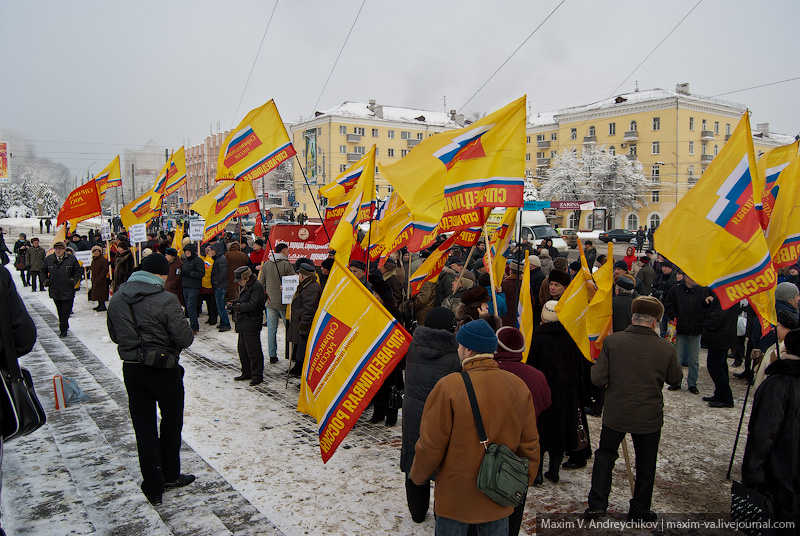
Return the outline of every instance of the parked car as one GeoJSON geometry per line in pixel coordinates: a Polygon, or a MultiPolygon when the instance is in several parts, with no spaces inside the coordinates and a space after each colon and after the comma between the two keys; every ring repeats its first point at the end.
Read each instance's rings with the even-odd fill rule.
{"type": "Polygon", "coordinates": [[[561,229],[561,237],[567,244],[571,249],[576,249],[578,244],[578,239],[577,230],[573,229],[561,229]]]}
{"type": "Polygon", "coordinates": [[[636,235],[632,232],[624,229],[613,229],[608,231],[600,233],[598,238],[602,241],[606,243],[611,242],[615,243],[620,242],[628,243],[634,239],[636,235]]]}

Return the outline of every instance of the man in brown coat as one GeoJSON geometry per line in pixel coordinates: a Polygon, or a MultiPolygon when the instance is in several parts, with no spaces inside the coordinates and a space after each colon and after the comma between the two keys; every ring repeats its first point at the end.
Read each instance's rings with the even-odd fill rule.
{"type": "Polygon", "coordinates": [[[238,296],[238,285],[234,279],[234,273],[236,269],[242,266],[247,266],[249,263],[249,257],[241,251],[240,243],[236,242],[231,242],[229,249],[224,255],[228,262],[228,273],[227,300],[230,301],[235,300],[238,296]]]}
{"type": "Polygon", "coordinates": [[[91,284],[90,301],[98,301],[98,306],[92,309],[96,311],[107,311],[105,303],[109,298],[109,282],[108,278],[109,268],[109,264],[103,255],[103,251],[101,246],[96,245],[91,248],[92,257],[91,266],[91,284]]]}
{"type": "Polygon", "coordinates": [[[631,434],[635,450],[636,468],[636,481],[633,497],[630,501],[628,520],[654,522],[658,516],[650,509],[654,485],[657,454],[663,420],[663,400],[662,389],[665,381],[670,385],[680,385],[683,374],[678,364],[674,345],[659,336],[656,331],[664,311],[663,305],[655,297],[645,296],[634,299],[632,305],[632,324],[622,332],[614,333],[605,338],[600,355],[591,370],[592,383],[600,387],[606,387],[603,418],[599,447],[596,453],[587,508],[584,515],[592,519],[606,515],[612,479],[612,473],[620,445],[627,432],[631,434]]]}
{"type": "Polygon", "coordinates": [[[299,376],[301,372],[309,333],[318,307],[322,292],[322,288],[318,281],[314,265],[303,262],[299,264],[299,283],[291,302],[290,309],[290,324],[288,332],[288,339],[293,345],[292,358],[295,364],[288,373],[293,376],[299,376]]]}
{"type": "MultiPolygon", "coordinates": [[[[478,525],[479,534],[508,534],[509,518],[515,508],[497,504],[477,488],[477,475],[485,450],[479,439],[464,381],[460,373],[452,373],[440,380],[428,396],[421,420],[420,437],[415,446],[415,456],[409,475],[414,484],[421,485],[436,473],[435,497],[436,533],[466,533],[469,525],[478,525]]],[[[531,393],[524,381],[510,372],[501,370],[493,357],[498,342],[494,331],[485,320],[479,319],[466,324],[457,331],[458,354],[464,371],[469,373],[489,442],[504,444],[519,456],[529,460],[529,484],[534,480],[539,463],[539,438],[531,393]]]]}
{"type": "Polygon", "coordinates": [[[183,290],[181,272],[183,264],[181,259],[176,249],[168,246],[165,251],[165,257],[169,263],[169,273],[164,286],[165,290],[174,294],[177,296],[182,307],[184,306],[183,290]]]}

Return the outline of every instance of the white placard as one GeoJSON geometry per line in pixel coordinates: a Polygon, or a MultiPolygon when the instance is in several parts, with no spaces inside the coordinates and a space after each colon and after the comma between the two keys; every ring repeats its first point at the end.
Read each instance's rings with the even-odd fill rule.
{"type": "Polygon", "coordinates": [[[129,231],[129,237],[131,243],[142,243],[147,241],[146,224],[142,223],[132,225],[129,231]]]}
{"type": "Polygon", "coordinates": [[[282,276],[282,304],[290,304],[295,293],[296,289],[299,284],[299,275],[293,275],[289,276],[282,276]]]}
{"type": "Polygon", "coordinates": [[[194,242],[202,240],[204,232],[205,222],[204,220],[195,220],[189,222],[189,237],[192,242],[194,242]]]}
{"type": "Polygon", "coordinates": [[[111,240],[111,231],[110,226],[107,220],[103,220],[100,227],[101,237],[103,241],[107,241],[111,240]]]}
{"type": "Polygon", "coordinates": [[[75,258],[82,264],[82,266],[87,268],[90,266],[92,258],[92,253],[89,249],[89,251],[76,251],[74,254],[75,258]]]}

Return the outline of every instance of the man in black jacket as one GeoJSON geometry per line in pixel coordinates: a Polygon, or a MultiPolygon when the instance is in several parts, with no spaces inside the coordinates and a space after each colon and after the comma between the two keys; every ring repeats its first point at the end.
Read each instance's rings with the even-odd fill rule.
{"type": "Polygon", "coordinates": [[[154,252],[142,261],[140,271],[134,272],[112,297],[108,305],[107,322],[110,337],[118,346],[118,352],[123,362],[123,377],[128,394],[131,419],[136,436],[140,467],[143,476],[142,491],[152,504],[161,504],[163,489],[185,486],[195,481],[194,475],[180,474],[180,451],[184,406],[183,366],[177,365],[172,368],[158,368],[144,364],[144,357],[154,353],[176,356],[193,342],[193,334],[185,319],[177,297],[163,288],[169,273],[169,263],[163,255],[154,252]],[[156,403],[161,413],[160,436],[157,420],[156,403]]]}
{"type": "Polygon", "coordinates": [[[189,318],[191,327],[194,334],[198,333],[199,329],[197,305],[203,278],[205,274],[205,266],[202,260],[197,256],[197,245],[190,243],[184,247],[184,251],[186,258],[183,262],[183,265],[181,273],[185,308],[189,318]]]}
{"type": "Polygon", "coordinates": [[[213,260],[211,272],[211,283],[214,294],[217,311],[219,315],[219,326],[218,330],[221,332],[229,331],[231,328],[229,319],[226,308],[226,300],[228,281],[228,267],[227,258],[223,255],[219,255],[216,249],[210,245],[206,247],[206,254],[210,256],[213,260]]]}
{"type": "MultiPolygon", "coordinates": [[[[684,281],[670,290],[665,301],[665,314],[670,320],[677,319],[676,332],[676,348],[679,364],[688,366],[687,382],[689,391],[694,394],[700,394],[696,386],[699,369],[699,356],[701,345],[701,336],[705,322],[704,311],[705,305],[713,299],[705,287],[700,287],[688,274],[684,274],[684,281]]],[[[680,385],[670,385],[669,390],[681,389],[680,385]]]]}
{"type": "MultiPolygon", "coordinates": [[[[676,277],[676,273],[674,269],[674,265],[670,262],[665,260],[661,263],[655,276],[652,291],[652,295],[658,299],[664,304],[667,295],[670,289],[678,284],[676,277]]],[[[667,315],[664,315],[660,324],[660,333],[661,337],[665,337],[667,328],[668,320],[667,315]]]]}
{"type": "Polygon", "coordinates": [[[238,352],[241,364],[241,374],[233,379],[236,381],[250,380],[250,385],[259,385],[263,379],[264,357],[260,337],[260,332],[262,328],[263,316],[266,297],[263,287],[248,266],[241,266],[234,271],[234,279],[240,287],[239,297],[234,301],[229,303],[232,307],[234,312],[235,330],[238,334],[238,352]]]}
{"type": "Polygon", "coordinates": [[[713,302],[709,305],[707,317],[701,339],[702,345],[707,348],[707,369],[715,387],[714,395],[702,399],[709,402],[709,406],[715,408],[728,408],[733,407],[733,396],[729,384],[727,357],[728,351],[736,340],[737,322],[741,309],[738,304],[726,310],[722,309],[719,299],[712,295],[713,302]]]}
{"type": "Polygon", "coordinates": [[[66,245],[60,241],[54,244],[54,252],[46,257],[42,269],[45,280],[44,284],[49,288],[49,294],[55,304],[59,319],[59,337],[66,337],[69,326],[68,320],[72,310],[75,293],[75,286],[81,275],[80,265],[74,256],[66,254],[66,245]]]}

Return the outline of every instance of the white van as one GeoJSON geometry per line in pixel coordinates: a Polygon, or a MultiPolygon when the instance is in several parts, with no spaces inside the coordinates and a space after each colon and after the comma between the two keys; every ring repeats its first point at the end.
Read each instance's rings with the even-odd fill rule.
{"type": "MultiPolygon", "coordinates": [[[[516,223],[512,240],[516,240],[520,231],[519,227],[521,223],[521,234],[523,239],[527,239],[532,244],[538,245],[543,239],[548,238],[552,239],[554,247],[562,254],[566,254],[568,250],[568,245],[558,234],[548,222],[544,212],[540,210],[534,210],[530,211],[520,210],[518,213],[516,223]]],[[[490,232],[500,224],[503,218],[505,212],[505,208],[499,208],[493,210],[488,219],[487,226],[490,232]]]]}

